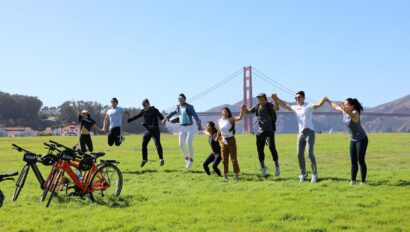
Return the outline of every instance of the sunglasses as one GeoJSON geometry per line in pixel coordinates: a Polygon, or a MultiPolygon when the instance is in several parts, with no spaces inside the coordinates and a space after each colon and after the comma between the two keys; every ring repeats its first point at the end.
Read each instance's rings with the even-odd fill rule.
{"type": "Polygon", "coordinates": [[[296,100],[302,99],[304,97],[300,96],[296,96],[295,99],[296,100]]]}

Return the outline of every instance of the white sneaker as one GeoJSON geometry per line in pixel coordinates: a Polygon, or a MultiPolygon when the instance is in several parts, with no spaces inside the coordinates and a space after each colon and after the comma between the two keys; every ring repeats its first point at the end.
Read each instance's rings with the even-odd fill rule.
{"type": "Polygon", "coordinates": [[[262,178],[265,178],[267,174],[267,167],[265,167],[261,169],[261,174],[262,178]]]}
{"type": "Polygon", "coordinates": [[[358,185],[358,182],[356,181],[351,181],[350,184],[351,186],[356,185],[358,185]]]}
{"type": "Polygon", "coordinates": [[[185,160],[185,166],[187,170],[189,167],[189,160],[185,160]]]}
{"type": "Polygon", "coordinates": [[[188,169],[192,167],[194,161],[193,160],[189,160],[188,163],[188,168],[187,166],[188,169]]]}
{"type": "Polygon", "coordinates": [[[315,183],[318,182],[318,176],[319,175],[315,174],[313,175],[312,176],[311,183],[315,183]]]}
{"type": "Polygon", "coordinates": [[[280,167],[278,166],[276,167],[275,168],[275,175],[276,177],[280,176],[280,167]]]}
{"type": "Polygon", "coordinates": [[[308,176],[308,174],[303,174],[299,176],[299,178],[300,182],[304,182],[308,176]]]}

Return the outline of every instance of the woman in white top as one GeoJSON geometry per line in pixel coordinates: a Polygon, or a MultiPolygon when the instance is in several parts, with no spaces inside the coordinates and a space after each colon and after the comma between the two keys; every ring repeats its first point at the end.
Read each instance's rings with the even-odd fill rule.
{"type": "Polygon", "coordinates": [[[231,160],[233,167],[235,175],[235,179],[239,181],[239,174],[240,170],[237,158],[237,151],[236,140],[234,136],[235,134],[235,122],[242,120],[243,116],[243,110],[238,117],[234,117],[230,109],[226,107],[222,111],[222,117],[218,120],[219,128],[218,136],[221,148],[221,155],[224,168],[224,180],[228,180],[229,162],[229,156],[231,156],[231,160]]]}

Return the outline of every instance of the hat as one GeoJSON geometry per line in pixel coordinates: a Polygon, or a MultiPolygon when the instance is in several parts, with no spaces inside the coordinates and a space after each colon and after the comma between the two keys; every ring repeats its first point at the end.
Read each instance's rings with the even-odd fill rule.
{"type": "Polygon", "coordinates": [[[257,96],[257,98],[264,98],[266,101],[267,97],[265,93],[259,93],[257,96]]]}
{"type": "Polygon", "coordinates": [[[186,98],[185,94],[181,93],[179,96],[179,98],[184,98],[182,99],[186,100],[186,98]]]}
{"type": "Polygon", "coordinates": [[[117,102],[118,104],[118,99],[114,97],[115,98],[112,98],[111,102],[117,102]]]}

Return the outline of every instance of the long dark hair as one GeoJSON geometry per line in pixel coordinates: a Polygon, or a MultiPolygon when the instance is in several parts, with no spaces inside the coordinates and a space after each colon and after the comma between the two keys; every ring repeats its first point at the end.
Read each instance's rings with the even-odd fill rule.
{"type": "Polygon", "coordinates": [[[357,100],[359,99],[353,98],[347,98],[346,100],[349,104],[353,106],[356,111],[358,111],[358,112],[360,115],[363,110],[364,110],[362,104],[357,100]]]}
{"type": "MultiPolygon", "coordinates": [[[[228,117],[229,119],[233,117],[231,110],[227,107],[225,107],[221,110],[223,111],[226,110],[228,114],[228,117]]],[[[234,133],[233,134],[237,133],[236,132],[235,127],[235,120],[232,124],[232,126],[229,131],[234,133]]]]}
{"type": "Polygon", "coordinates": [[[211,128],[211,134],[213,135],[217,133],[218,131],[216,128],[215,123],[212,121],[208,121],[207,124],[209,124],[211,128]]]}

